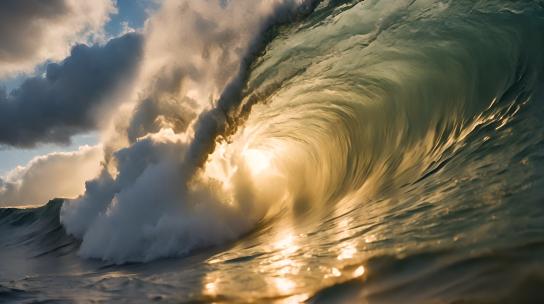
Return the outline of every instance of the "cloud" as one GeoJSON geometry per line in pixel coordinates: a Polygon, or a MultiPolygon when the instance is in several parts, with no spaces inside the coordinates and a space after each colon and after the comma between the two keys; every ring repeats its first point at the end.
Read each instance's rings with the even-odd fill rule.
{"type": "Polygon", "coordinates": [[[15,169],[8,173],[6,177],[0,179],[0,206],[9,206],[43,204],[54,197],[73,198],[84,192],[85,182],[97,176],[101,169],[101,162],[103,154],[101,146],[81,146],[78,151],[72,152],[59,152],[37,157],[32,160],[26,165],[15,169]]]}
{"type": "Polygon", "coordinates": [[[45,76],[29,78],[18,88],[8,94],[0,89],[0,145],[8,145],[22,147],[31,147],[39,143],[68,143],[71,136],[80,132],[95,129],[105,117],[96,117],[100,107],[111,101],[111,97],[124,84],[128,85],[135,75],[142,53],[143,39],[140,34],[132,33],[111,40],[104,46],[97,45],[89,46],[81,44],[72,48],[70,56],[60,63],[52,63],[47,66],[45,76]]]}
{"type": "Polygon", "coordinates": [[[0,78],[10,73],[23,72],[31,72],[36,65],[47,60],[60,60],[68,54],[71,46],[76,43],[85,43],[96,42],[104,37],[103,28],[109,19],[110,15],[117,11],[113,0],[95,0],[91,1],[69,0],[1,0],[0,5],[0,78]]]}

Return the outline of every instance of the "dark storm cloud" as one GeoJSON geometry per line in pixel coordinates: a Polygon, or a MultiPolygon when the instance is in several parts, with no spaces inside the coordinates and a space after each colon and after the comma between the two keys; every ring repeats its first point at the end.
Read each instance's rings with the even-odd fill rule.
{"type": "Polygon", "coordinates": [[[64,0],[2,0],[0,3],[0,62],[9,61],[17,61],[27,57],[35,52],[36,46],[41,43],[39,35],[44,22],[53,22],[61,18],[69,13],[69,9],[64,0]]]}
{"type": "Polygon", "coordinates": [[[8,94],[4,91],[0,91],[0,145],[7,145],[25,147],[31,147],[38,143],[68,143],[71,136],[79,132],[90,130],[97,126],[97,119],[94,114],[97,107],[107,102],[107,97],[122,84],[130,80],[135,73],[142,54],[142,37],[138,34],[128,34],[119,38],[113,39],[103,46],[94,46],[78,45],[72,48],[70,56],[59,64],[54,63],[47,66],[45,76],[29,78],[17,89],[8,94]]]}

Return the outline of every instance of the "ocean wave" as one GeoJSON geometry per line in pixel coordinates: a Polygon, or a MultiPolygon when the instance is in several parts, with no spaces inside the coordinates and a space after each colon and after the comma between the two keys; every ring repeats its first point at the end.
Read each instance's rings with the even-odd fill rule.
{"type": "Polygon", "coordinates": [[[287,1],[275,7],[262,21],[261,29],[248,44],[248,55],[241,59],[239,72],[225,88],[214,109],[200,113],[194,136],[188,140],[173,133],[163,132],[141,138],[134,144],[115,153],[117,177],[106,171],[98,179],[87,184],[86,195],[62,207],[61,220],[70,234],[82,239],[81,255],[119,262],[146,261],[161,257],[185,254],[193,249],[226,242],[252,230],[260,221],[286,208],[302,214],[317,209],[346,208],[350,204],[360,204],[411,184],[417,184],[441,169],[457,154],[466,150],[471,141],[486,141],[481,130],[491,125],[506,125],[527,108],[540,107],[533,99],[542,78],[543,59],[539,51],[544,43],[541,35],[544,25],[537,16],[542,8],[537,4],[492,2],[451,2],[430,1],[376,1],[327,3],[287,1]],[[263,40],[262,35],[272,33],[273,39],[263,40]]]}
{"type": "Polygon", "coordinates": [[[257,29],[246,43],[248,55],[238,61],[238,70],[210,110],[199,112],[193,135],[166,129],[139,138],[115,152],[100,177],[87,183],[86,193],[76,200],[56,201],[35,210],[0,209],[0,227],[17,231],[2,245],[55,239],[35,256],[77,252],[82,257],[103,260],[117,270],[132,262],[148,262],[161,258],[195,255],[201,257],[193,266],[180,266],[192,270],[190,279],[177,272],[139,277],[138,284],[160,285],[167,281],[190,282],[200,288],[193,298],[165,297],[172,300],[231,301],[254,299],[325,302],[347,296],[378,303],[392,303],[411,298],[411,302],[522,299],[524,291],[532,295],[542,283],[541,270],[530,271],[541,259],[530,254],[531,250],[542,251],[544,166],[543,82],[544,8],[542,1],[443,1],[437,0],[369,1],[283,1],[249,24],[257,29]],[[494,298],[492,286],[502,280],[513,284],[494,298]]]}

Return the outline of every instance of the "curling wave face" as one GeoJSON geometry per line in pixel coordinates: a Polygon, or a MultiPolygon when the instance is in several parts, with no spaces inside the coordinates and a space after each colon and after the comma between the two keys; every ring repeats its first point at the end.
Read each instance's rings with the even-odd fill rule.
{"type": "Polygon", "coordinates": [[[439,1],[398,1],[394,3],[366,1],[352,6],[346,5],[333,9],[325,19],[319,15],[303,24],[287,29],[270,45],[266,54],[255,63],[248,85],[242,116],[247,119],[239,133],[246,145],[273,158],[275,168],[289,180],[287,184],[296,202],[314,204],[340,201],[348,195],[383,195],[387,188],[397,189],[406,184],[415,182],[433,167],[466,144],[466,138],[479,131],[482,125],[503,120],[505,124],[532,96],[536,89],[542,68],[540,21],[524,16],[533,12],[523,4],[517,4],[524,9],[496,7],[487,2],[477,11],[479,4],[455,3],[446,4],[439,1]]]}
{"type": "Polygon", "coordinates": [[[366,300],[373,302],[436,301],[517,299],[542,283],[542,272],[530,266],[542,262],[544,222],[542,205],[544,157],[543,91],[544,5],[543,1],[442,1],[438,0],[396,1],[328,1],[318,3],[300,17],[261,32],[272,37],[254,57],[243,73],[238,99],[202,113],[192,135],[165,130],[143,137],[115,154],[116,169],[87,184],[86,195],[62,206],[61,220],[67,232],[81,239],[80,255],[120,263],[183,255],[211,245],[232,244],[182,268],[190,269],[191,279],[179,271],[140,276],[152,289],[166,282],[177,282],[194,293],[185,297],[164,291],[165,297],[180,300],[220,300],[261,299],[293,301],[366,300]],[[203,149],[194,149],[203,137],[208,140],[203,149]],[[194,164],[194,150],[203,153],[194,164]],[[429,292],[417,292],[422,287],[429,292]]]}
{"type": "MultiPolygon", "coordinates": [[[[257,244],[266,244],[275,232],[278,246],[269,248],[272,253],[264,258],[258,257],[254,267],[270,274],[267,284],[277,285],[276,291],[308,290],[316,282],[300,282],[300,277],[326,278],[324,285],[362,275],[363,261],[380,254],[400,255],[447,250],[474,250],[476,256],[485,249],[523,246],[542,242],[542,209],[538,202],[542,185],[542,124],[538,122],[542,111],[543,36],[543,7],[541,2],[467,1],[365,1],[357,3],[348,2],[316,12],[304,22],[280,31],[278,37],[268,45],[266,53],[254,63],[242,107],[235,113],[240,125],[233,139],[211,157],[211,162],[227,155],[245,155],[260,189],[276,187],[283,190],[286,209],[273,223],[272,231],[259,232],[257,244]]],[[[428,284],[429,277],[417,282],[393,282],[368,288],[365,293],[393,302],[416,296],[409,291],[387,294],[392,288],[428,284]]],[[[523,274],[506,279],[503,274],[498,277],[514,284],[495,297],[520,296],[515,289],[524,285],[527,268],[520,267],[523,274]]],[[[222,269],[213,279],[226,285],[223,290],[239,290],[234,277],[222,269]]],[[[237,248],[230,253],[235,256],[254,256],[263,253],[248,245],[247,251],[237,248]]],[[[439,273],[451,266],[438,264],[439,273]]],[[[434,295],[421,294],[423,302],[434,295]]],[[[437,292],[438,299],[449,292],[437,292]]]]}

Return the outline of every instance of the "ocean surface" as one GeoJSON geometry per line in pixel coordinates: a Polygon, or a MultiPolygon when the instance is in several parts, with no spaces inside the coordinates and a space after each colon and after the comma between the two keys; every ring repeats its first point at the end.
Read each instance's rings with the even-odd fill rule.
{"type": "MultiPolygon", "coordinates": [[[[0,208],[0,303],[74,303],[101,302],[126,303],[208,303],[544,303],[544,1],[470,0],[372,0],[360,1],[332,0],[319,2],[300,17],[270,27],[264,47],[249,65],[231,139],[218,146],[207,164],[212,168],[217,155],[238,141],[251,143],[251,148],[245,156],[251,167],[254,184],[270,197],[283,192],[249,228],[222,240],[224,226],[213,226],[224,213],[210,211],[196,223],[187,218],[179,218],[191,238],[172,239],[149,251],[156,243],[138,240],[128,245],[113,237],[106,243],[66,232],[71,224],[62,219],[64,200],[56,199],[37,209],[0,208]],[[220,241],[210,242],[204,239],[216,235],[220,241]],[[207,235],[197,234],[208,226],[207,235]]],[[[103,225],[99,237],[117,234],[119,225],[103,225]]],[[[160,233],[168,241],[169,229],[160,233]]]]}

